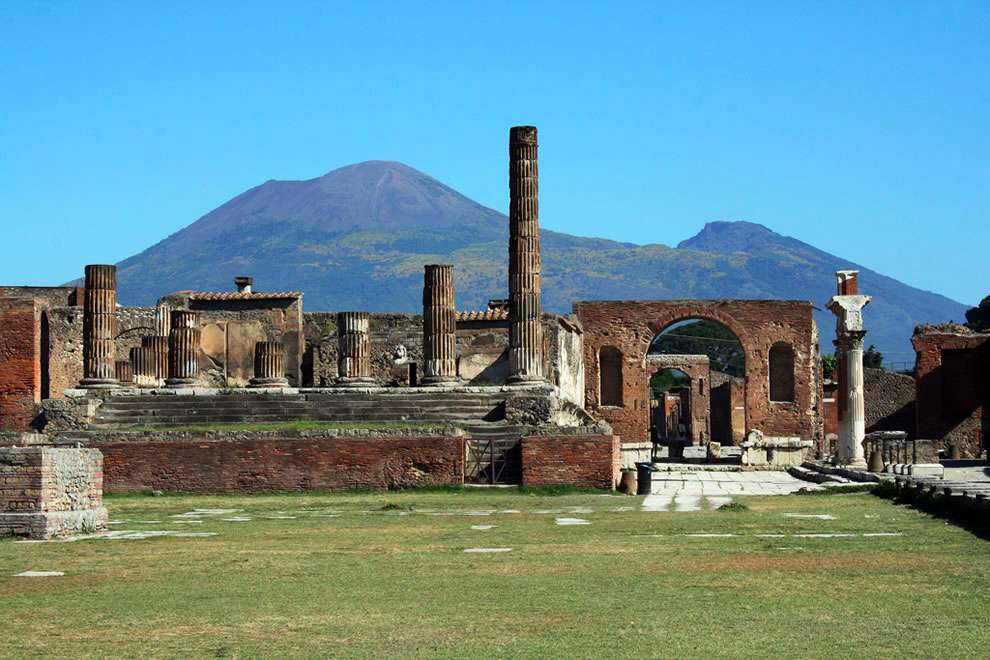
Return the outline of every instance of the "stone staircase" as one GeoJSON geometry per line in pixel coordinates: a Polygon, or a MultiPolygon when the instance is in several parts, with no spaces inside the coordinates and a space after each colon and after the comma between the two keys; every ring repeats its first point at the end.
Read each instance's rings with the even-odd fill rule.
{"type": "Polygon", "coordinates": [[[90,429],[164,428],[189,425],[294,421],[360,422],[392,422],[411,421],[461,423],[503,420],[505,395],[500,393],[468,393],[400,392],[394,393],[336,392],[292,395],[242,393],[207,396],[193,395],[132,395],[107,397],[98,410],[90,429]]]}
{"type": "Polygon", "coordinates": [[[505,419],[505,400],[513,394],[505,392],[440,392],[401,390],[377,392],[344,391],[289,394],[239,392],[210,395],[134,395],[108,396],[99,408],[89,430],[167,429],[186,426],[297,421],[360,422],[419,422],[455,425],[470,434],[466,455],[467,481],[473,483],[518,483],[521,475],[519,441],[528,431],[528,426],[509,424],[505,419]]]}

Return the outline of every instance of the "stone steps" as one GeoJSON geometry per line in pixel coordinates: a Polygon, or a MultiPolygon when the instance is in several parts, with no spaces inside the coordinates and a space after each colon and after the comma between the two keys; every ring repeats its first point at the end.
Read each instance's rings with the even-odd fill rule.
{"type": "Polygon", "coordinates": [[[403,392],[391,393],[341,392],[337,393],[290,394],[248,393],[201,395],[133,395],[108,397],[98,410],[91,428],[96,429],[181,426],[185,425],[293,421],[384,422],[411,421],[450,423],[492,422],[504,418],[505,393],[471,393],[403,392]]]}

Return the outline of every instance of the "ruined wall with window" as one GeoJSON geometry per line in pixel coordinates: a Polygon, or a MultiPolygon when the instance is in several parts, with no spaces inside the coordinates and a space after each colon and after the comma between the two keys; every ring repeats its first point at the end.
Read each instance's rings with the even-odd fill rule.
{"type": "Polygon", "coordinates": [[[746,429],[757,429],[772,437],[794,437],[819,441],[821,432],[818,331],[812,317],[812,304],[805,301],[716,300],[670,300],[666,301],[583,301],[574,303],[574,311],[583,328],[586,378],[585,407],[597,417],[608,422],[624,442],[637,442],[649,438],[649,378],[653,371],[647,361],[647,353],[655,337],[671,324],[687,319],[707,319],[725,326],[736,335],[745,352],[744,407],[746,429]],[[622,407],[601,406],[601,375],[599,371],[599,351],[605,346],[613,346],[623,354],[622,407]],[[789,400],[775,401],[770,392],[770,350],[777,343],[787,344],[793,352],[793,394],[789,400]]]}

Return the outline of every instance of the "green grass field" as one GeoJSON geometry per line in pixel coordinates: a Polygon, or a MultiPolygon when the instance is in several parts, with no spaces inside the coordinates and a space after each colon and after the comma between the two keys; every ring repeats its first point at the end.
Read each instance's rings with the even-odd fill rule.
{"type": "Polygon", "coordinates": [[[169,531],[216,535],[44,543],[0,542],[0,653],[6,657],[57,656],[92,657],[639,657],[987,657],[990,613],[990,544],[959,527],[866,493],[744,498],[745,510],[647,514],[638,510],[643,498],[591,493],[549,494],[487,490],[224,497],[108,496],[113,530],[169,531]],[[224,514],[176,517],[198,508],[242,509],[224,514]],[[63,577],[13,577],[25,570],[65,572],[63,577]],[[464,553],[478,547],[513,549],[496,555],[464,553]],[[586,519],[587,525],[557,525],[556,518],[586,519]],[[793,517],[787,514],[834,515],[834,520],[793,517]],[[834,538],[804,534],[849,534],[834,538]]]}

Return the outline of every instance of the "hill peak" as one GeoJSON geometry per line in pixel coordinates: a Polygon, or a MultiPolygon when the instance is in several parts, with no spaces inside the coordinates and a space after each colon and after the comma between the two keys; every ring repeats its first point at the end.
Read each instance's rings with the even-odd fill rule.
{"type": "Polygon", "coordinates": [[[746,221],[714,221],[706,223],[702,230],[694,236],[679,243],[677,247],[690,249],[723,253],[729,253],[748,250],[771,241],[777,242],[785,238],[767,227],[757,223],[746,221]]]}

